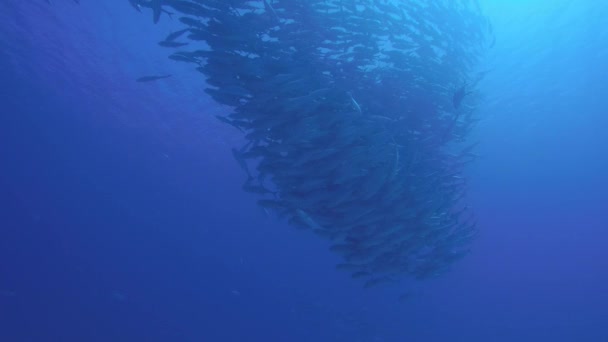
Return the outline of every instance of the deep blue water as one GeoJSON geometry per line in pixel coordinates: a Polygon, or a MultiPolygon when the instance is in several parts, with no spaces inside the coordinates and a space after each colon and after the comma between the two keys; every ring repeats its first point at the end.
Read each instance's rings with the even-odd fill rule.
{"type": "Polygon", "coordinates": [[[333,268],[337,259],[320,239],[267,216],[255,205],[255,197],[241,191],[242,174],[229,149],[242,141],[237,131],[217,121],[212,115],[225,112],[204,94],[204,79],[189,66],[170,61],[156,42],[175,27],[169,19],[153,25],[148,15],[135,13],[126,1],[55,1],[52,7],[44,1],[3,0],[0,4],[0,329],[0,341],[558,341],[608,341],[608,110],[608,30],[603,22],[608,10],[600,1],[480,1],[495,28],[496,42],[484,62],[491,71],[481,85],[480,122],[473,135],[481,141],[476,151],[483,156],[469,169],[469,199],[479,219],[480,234],[470,254],[441,277],[409,285],[413,296],[402,304],[390,290],[368,290],[333,268]],[[164,82],[143,84],[133,81],[152,70],[175,75],[164,82]]]}

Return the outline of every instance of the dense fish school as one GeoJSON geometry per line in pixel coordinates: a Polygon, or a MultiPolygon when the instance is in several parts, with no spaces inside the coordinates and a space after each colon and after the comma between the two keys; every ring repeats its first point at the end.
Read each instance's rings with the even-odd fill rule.
{"type": "Polygon", "coordinates": [[[232,151],[247,177],[243,189],[260,195],[259,205],[287,219],[291,225],[308,230],[331,241],[331,249],[344,260],[336,268],[346,271],[369,287],[407,277],[421,279],[439,274],[467,253],[476,231],[475,219],[464,201],[466,186],[462,168],[475,158],[472,144],[465,141],[474,122],[475,88],[480,76],[474,76],[474,69],[487,45],[492,30],[474,0],[256,0],[128,0],[137,11],[151,10],[154,22],[170,14],[184,25],[183,29],[171,34],[160,42],[161,46],[180,49],[169,56],[173,60],[192,63],[205,76],[208,87],[206,91],[216,102],[233,108],[230,114],[218,118],[243,132],[248,143],[232,151]]]}

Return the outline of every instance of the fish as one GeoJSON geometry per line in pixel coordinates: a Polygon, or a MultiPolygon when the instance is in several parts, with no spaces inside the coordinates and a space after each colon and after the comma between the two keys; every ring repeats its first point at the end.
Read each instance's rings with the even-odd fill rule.
{"type": "Polygon", "coordinates": [[[178,27],[159,42],[160,46],[181,49],[167,55],[174,61],[189,63],[206,79],[205,95],[227,108],[229,113],[216,118],[238,129],[244,140],[244,144],[231,150],[244,175],[242,190],[259,196],[258,205],[283,217],[291,226],[312,231],[317,237],[331,240],[330,250],[340,258],[339,270],[345,270],[367,288],[409,277],[423,278],[439,274],[464,254],[452,252],[466,250],[473,235],[471,225],[460,211],[465,203],[466,178],[462,166],[473,157],[474,151],[462,145],[474,123],[475,98],[467,98],[478,82],[471,67],[480,55],[475,47],[484,47],[486,23],[472,5],[455,12],[449,2],[438,2],[430,6],[420,6],[410,2],[324,0],[239,2],[222,1],[148,0],[131,2],[152,10],[154,23],[169,8],[180,16],[178,27]],[[438,42],[451,48],[443,58],[437,51],[438,42]],[[461,84],[463,79],[468,81],[453,92],[446,91],[445,84],[461,84]],[[463,32],[457,38],[447,32],[463,32]]]}
{"type": "Polygon", "coordinates": [[[236,128],[243,133],[246,132],[239,126],[239,122],[235,120],[231,120],[223,116],[218,115],[214,116],[219,120],[232,126],[236,128]]]}
{"type": "Polygon", "coordinates": [[[466,84],[456,90],[453,95],[452,99],[453,107],[456,109],[458,109],[462,103],[462,102],[466,96],[472,93],[473,92],[467,92],[466,89],[466,84]]]}
{"type": "Polygon", "coordinates": [[[159,75],[145,76],[139,77],[139,78],[135,80],[142,83],[156,81],[162,79],[168,78],[172,76],[171,74],[166,74],[168,75],[159,75]]]}
{"type": "Polygon", "coordinates": [[[129,0],[130,5],[137,11],[141,13],[141,7],[139,3],[139,0],[129,0]]]}
{"type": "Polygon", "coordinates": [[[165,41],[161,41],[158,43],[160,46],[173,48],[182,47],[187,45],[190,43],[180,42],[171,41],[163,40],[165,41]]]}
{"type": "Polygon", "coordinates": [[[243,152],[236,149],[237,148],[233,148],[231,149],[233,156],[241,168],[241,169],[245,171],[249,180],[253,179],[253,177],[251,174],[247,165],[247,163],[243,157],[243,152]]]}
{"type": "Polygon", "coordinates": [[[247,180],[243,186],[243,190],[250,193],[263,194],[271,194],[276,197],[276,192],[268,189],[262,185],[258,185],[252,184],[253,182],[253,178],[247,180]]]}
{"type": "Polygon", "coordinates": [[[274,19],[278,21],[279,19],[279,18],[275,10],[272,5],[267,1],[269,0],[263,0],[263,2],[265,10],[266,11],[271,14],[274,19]]]}
{"type": "Polygon", "coordinates": [[[164,41],[169,42],[169,41],[173,41],[181,36],[187,32],[188,32],[192,29],[188,28],[184,28],[184,29],[179,30],[171,33],[165,37],[164,41]]]}
{"type": "Polygon", "coordinates": [[[299,218],[310,228],[314,230],[323,230],[323,227],[322,227],[309,216],[304,210],[300,209],[296,209],[296,213],[299,218]]]}
{"type": "Polygon", "coordinates": [[[156,25],[159,22],[162,11],[162,0],[150,0],[149,5],[153,12],[153,21],[156,25]]]}
{"type": "Polygon", "coordinates": [[[358,113],[362,113],[362,110],[360,106],[356,100],[354,98],[350,92],[349,95],[353,106],[357,111],[358,113]]]}

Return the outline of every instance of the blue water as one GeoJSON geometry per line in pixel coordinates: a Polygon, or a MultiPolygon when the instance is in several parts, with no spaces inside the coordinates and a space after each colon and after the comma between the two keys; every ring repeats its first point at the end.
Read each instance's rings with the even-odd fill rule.
{"type": "Polygon", "coordinates": [[[608,110],[608,30],[604,24],[608,6],[600,1],[512,1],[484,0],[480,3],[493,24],[496,43],[482,63],[491,71],[480,85],[483,95],[479,110],[481,120],[472,135],[480,141],[476,151],[483,157],[469,168],[469,199],[478,217],[480,233],[470,254],[443,276],[409,285],[412,296],[402,304],[387,290],[368,290],[333,268],[338,258],[328,251],[328,243],[267,216],[255,205],[255,197],[241,191],[243,175],[229,150],[242,142],[239,132],[213,118],[227,110],[216,105],[204,94],[204,80],[190,65],[172,62],[156,43],[176,26],[170,19],[153,25],[148,14],[135,13],[126,1],[69,1],[5,0],[0,3],[0,315],[0,341],[582,341],[608,341],[608,110]],[[142,84],[133,80],[152,71],[175,75],[166,81],[142,84]]]}

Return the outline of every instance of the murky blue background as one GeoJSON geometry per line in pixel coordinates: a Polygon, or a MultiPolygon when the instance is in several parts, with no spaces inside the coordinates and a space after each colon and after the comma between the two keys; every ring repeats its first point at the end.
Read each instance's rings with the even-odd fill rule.
{"type": "Polygon", "coordinates": [[[608,83],[608,30],[604,23],[608,6],[600,1],[519,1],[485,0],[480,2],[494,25],[496,41],[484,64],[491,71],[480,86],[484,95],[479,112],[482,119],[474,133],[482,158],[470,167],[470,199],[479,218],[480,235],[470,254],[442,277],[409,286],[413,296],[402,304],[389,291],[364,289],[333,267],[337,259],[320,239],[269,218],[255,205],[255,197],[240,190],[243,176],[229,149],[241,142],[237,131],[212,117],[227,110],[212,103],[203,92],[205,80],[188,65],[172,62],[156,43],[178,25],[167,19],[154,26],[148,13],[138,14],[124,1],[73,1],[3,0],[0,9],[0,341],[566,341],[608,341],[608,83]],[[166,81],[141,85],[133,80],[152,71],[175,75],[166,81]]]}

